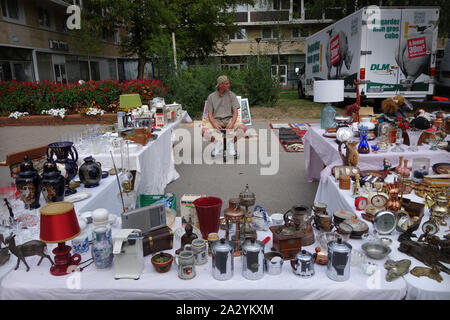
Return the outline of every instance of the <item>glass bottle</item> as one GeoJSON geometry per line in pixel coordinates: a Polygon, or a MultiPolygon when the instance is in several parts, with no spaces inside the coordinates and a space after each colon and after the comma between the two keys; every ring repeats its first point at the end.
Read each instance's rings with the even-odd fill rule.
{"type": "Polygon", "coordinates": [[[334,119],[337,113],[335,109],[329,104],[328,104],[322,109],[321,114],[321,129],[325,129],[325,130],[336,125],[334,119]]]}
{"type": "Polygon", "coordinates": [[[360,154],[366,154],[370,153],[370,147],[367,140],[368,132],[367,127],[363,126],[361,126],[359,130],[360,132],[360,142],[357,149],[360,154]]]}

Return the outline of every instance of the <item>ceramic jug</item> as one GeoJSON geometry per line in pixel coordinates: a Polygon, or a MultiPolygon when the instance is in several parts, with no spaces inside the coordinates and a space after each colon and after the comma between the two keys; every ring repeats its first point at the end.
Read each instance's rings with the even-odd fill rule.
{"type": "Polygon", "coordinates": [[[184,250],[180,253],[181,254],[175,255],[174,261],[178,266],[178,274],[179,278],[184,279],[191,279],[195,277],[196,276],[195,261],[194,253],[192,250],[192,246],[188,244],[184,246],[184,250]]]}
{"type": "Polygon", "coordinates": [[[95,160],[92,156],[84,158],[84,163],[80,167],[78,172],[80,180],[86,188],[90,188],[98,186],[100,181],[102,177],[102,171],[101,164],[95,160]]]}
{"type": "Polygon", "coordinates": [[[76,190],[70,189],[68,186],[71,180],[77,175],[78,171],[78,167],[77,163],[78,159],[78,153],[72,142],[68,141],[64,141],[62,142],[58,142],[50,143],[47,148],[47,158],[51,158],[56,162],[58,167],[61,167],[61,172],[66,172],[62,175],[64,175],[66,186],[65,195],[75,194],[76,190]],[[56,159],[53,158],[56,157],[56,159]]]}
{"type": "Polygon", "coordinates": [[[20,194],[21,199],[25,204],[25,209],[35,209],[40,207],[39,200],[41,189],[40,182],[40,178],[37,171],[33,166],[33,164],[26,155],[23,162],[20,165],[20,171],[16,180],[15,181],[18,190],[20,194]]]}
{"type": "Polygon", "coordinates": [[[64,178],[61,173],[57,168],[56,163],[52,159],[48,159],[46,163],[44,164],[43,169],[41,184],[41,189],[45,199],[47,203],[52,202],[64,201],[65,186],[65,182],[64,178]]]}
{"type": "Polygon", "coordinates": [[[103,226],[99,226],[101,227],[96,227],[93,231],[93,241],[91,249],[92,255],[93,260],[96,267],[100,269],[104,269],[112,267],[113,257],[113,244],[111,238],[107,235],[111,232],[110,228],[103,226]]]}
{"type": "Polygon", "coordinates": [[[214,245],[212,249],[212,275],[214,279],[223,281],[224,280],[228,280],[232,278],[234,273],[234,250],[230,244],[223,238],[219,242],[214,245]]]}

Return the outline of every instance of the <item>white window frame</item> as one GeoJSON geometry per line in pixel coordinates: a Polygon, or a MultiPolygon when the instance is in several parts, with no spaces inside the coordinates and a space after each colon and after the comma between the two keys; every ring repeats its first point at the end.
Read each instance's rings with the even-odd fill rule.
{"type": "Polygon", "coordinates": [[[114,29],[114,43],[116,44],[120,44],[120,34],[119,29],[114,29]]]}
{"type": "Polygon", "coordinates": [[[5,6],[6,6],[8,11],[7,13],[3,12],[3,8],[2,11],[2,17],[1,17],[4,21],[20,23],[24,24],[25,22],[25,17],[24,13],[23,4],[21,0],[17,0],[18,14],[18,19],[9,17],[9,9],[7,0],[5,0],[5,6]]]}
{"type": "Polygon", "coordinates": [[[229,40],[232,42],[238,42],[247,41],[248,39],[247,34],[247,30],[244,28],[242,28],[233,35],[233,39],[232,37],[229,37],[229,40]],[[239,39],[237,36],[238,32],[239,33],[242,35],[242,39],[239,39]]]}
{"type": "Polygon", "coordinates": [[[274,34],[274,30],[276,30],[272,27],[265,27],[263,26],[261,30],[261,38],[262,40],[273,39],[281,39],[281,36],[279,32],[278,37],[275,37],[274,34]],[[270,29],[270,33],[271,33],[270,37],[264,37],[264,33],[263,30],[268,28],[270,29]]]}

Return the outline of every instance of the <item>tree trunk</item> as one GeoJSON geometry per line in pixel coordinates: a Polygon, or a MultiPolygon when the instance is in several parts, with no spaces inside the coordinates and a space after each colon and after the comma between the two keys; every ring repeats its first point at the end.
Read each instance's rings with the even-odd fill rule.
{"type": "Polygon", "coordinates": [[[90,57],[89,54],[87,57],[88,61],[88,65],[89,77],[90,82],[92,79],[91,64],[90,65],[91,60],[90,62],[90,57]]]}
{"type": "Polygon", "coordinates": [[[138,79],[143,79],[144,75],[144,72],[146,60],[145,56],[140,56],[138,60],[138,79]]]}

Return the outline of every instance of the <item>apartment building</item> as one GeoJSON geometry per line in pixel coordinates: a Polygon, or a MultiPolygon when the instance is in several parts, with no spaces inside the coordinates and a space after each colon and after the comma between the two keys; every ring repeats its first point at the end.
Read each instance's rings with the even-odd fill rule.
{"type": "Polygon", "coordinates": [[[230,38],[230,42],[225,47],[225,54],[219,58],[222,68],[239,68],[245,66],[249,56],[259,53],[272,56],[272,75],[278,74],[281,83],[285,86],[295,86],[298,79],[294,69],[303,67],[305,62],[305,48],[306,38],[335,21],[342,12],[343,8],[326,8],[319,14],[315,14],[308,9],[313,0],[270,0],[258,2],[254,6],[242,5],[235,7],[235,23],[241,27],[240,31],[230,38]]]}
{"type": "MultiPolygon", "coordinates": [[[[119,43],[120,39],[119,30],[110,33],[104,32],[102,41],[101,53],[90,58],[90,65],[87,58],[78,52],[66,26],[66,21],[69,16],[66,12],[68,6],[72,4],[82,5],[81,0],[0,0],[0,80],[34,81],[45,80],[69,83],[80,80],[89,80],[89,68],[93,80],[117,79],[122,80],[137,78],[137,60],[122,57],[119,50],[119,43]]],[[[151,77],[151,64],[146,67],[145,77],[151,77]]]]}

